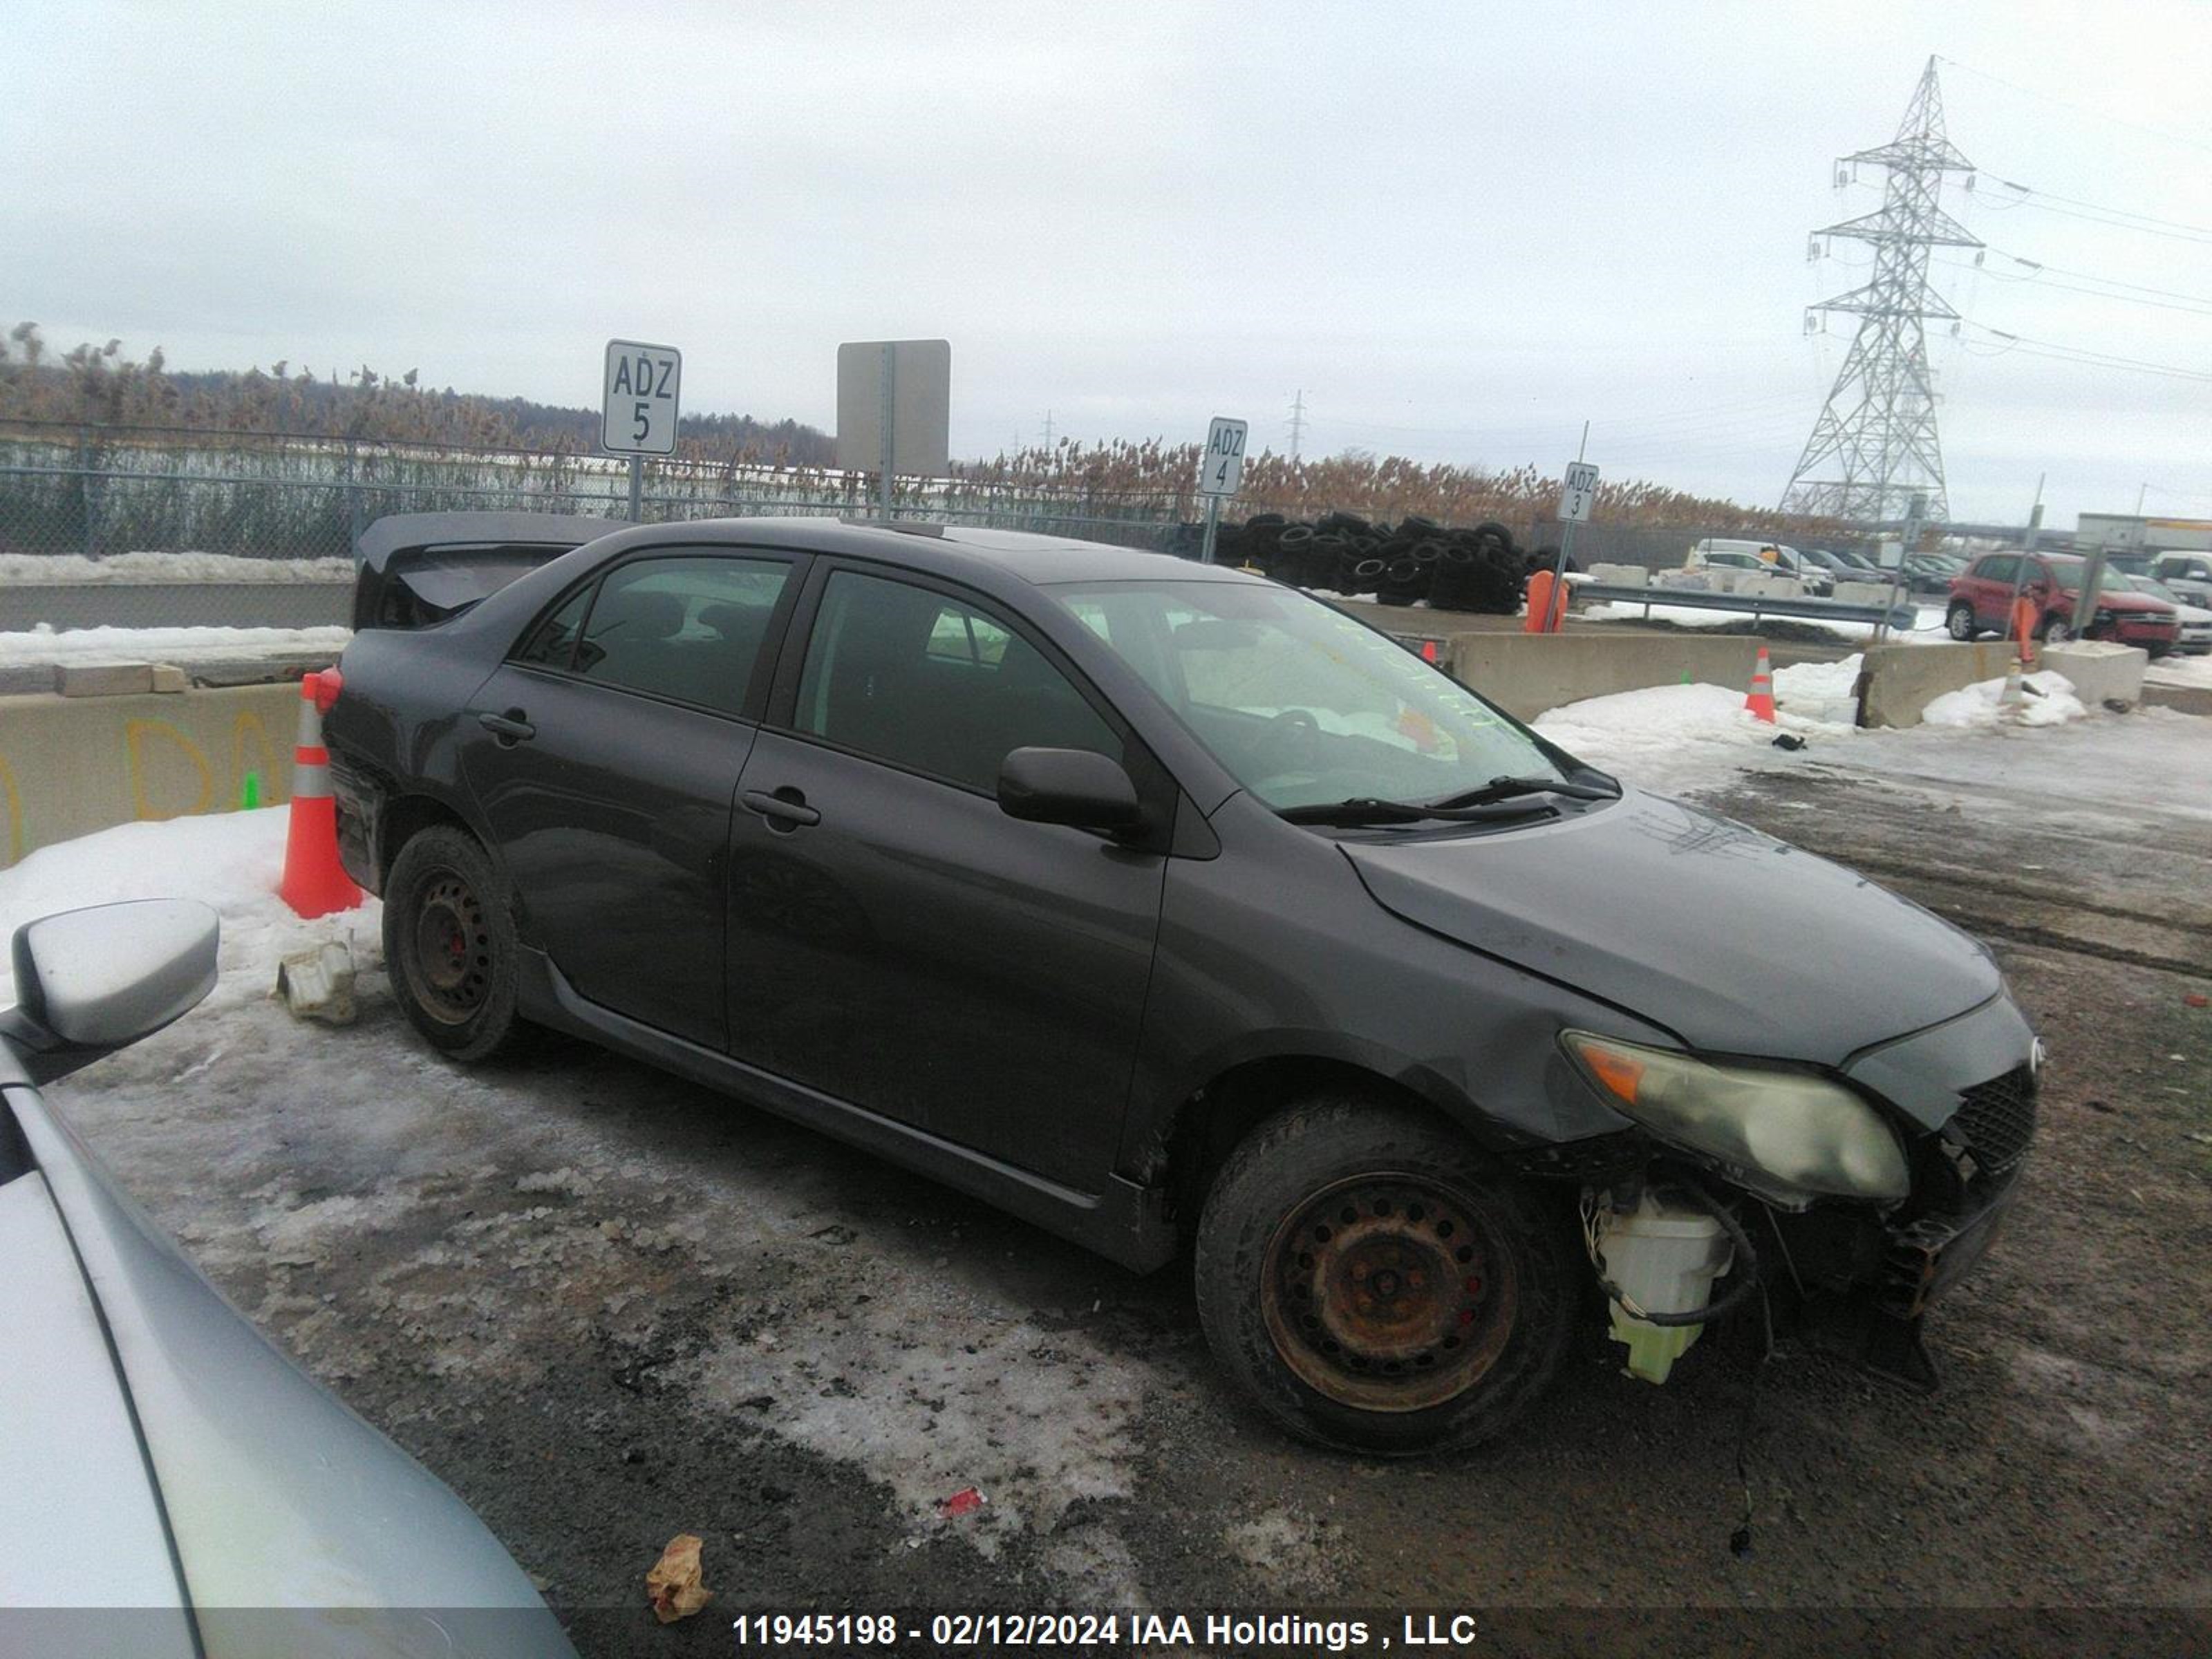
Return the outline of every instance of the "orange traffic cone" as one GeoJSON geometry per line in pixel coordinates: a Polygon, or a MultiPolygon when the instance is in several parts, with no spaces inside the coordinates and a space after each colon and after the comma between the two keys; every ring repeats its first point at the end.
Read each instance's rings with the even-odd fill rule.
{"type": "Polygon", "coordinates": [[[1755,668],[1744,709],[1756,720],[1767,723],[1777,723],[1777,708],[1772,688],[1768,648],[1762,643],[1758,649],[1755,668]]]}
{"type": "Polygon", "coordinates": [[[277,891],[285,902],[302,918],[313,918],[359,905],[362,891],[344,872],[338,859],[334,801],[331,787],[327,750],[324,745],[321,716],[338,696],[342,682],[336,667],[304,675],[284,867],[277,891]]]}

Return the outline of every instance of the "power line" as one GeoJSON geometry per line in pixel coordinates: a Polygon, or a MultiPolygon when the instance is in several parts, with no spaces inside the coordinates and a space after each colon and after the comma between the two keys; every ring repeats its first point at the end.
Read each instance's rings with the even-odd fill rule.
{"type": "Polygon", "coordinates": [[[2212,305],[2212,295],[2198,295],[2132,283],[2089,272],[2079,271],[2025,258],[1991,246],[1986,252],[2032,269],[2102,283],[2162,298],[2212,305]]]}
{"type": "Polygon", "coordinates": [[[1964,325],[2006,343],[2007,349],[2064,361],[2212,384],[2212,373],[2147,360],[2136,359],[2035,339],[1991,327],[1970,319],[1961,319],[1964,325]]]}
{"type": "Polygon", "coordinates": [[[2034,100],[2066,108],[2108,124],[2212,155],[2212,143],[2140,124],[2051,94],[2034,90],[1958,60],[1939,55],[1940,60],[1972,75],[2034,100]]]}
{"type": "MultiPolygon", "coordinates": [[[[1959,261],[1943,260],[1936,262],[1950,269],[1973,273],[1984,272],[2001,283],[2031,283],[2042,288],[2062,290],[2130,304],[2191,314],[2212,316],[2212,301],[2196,303],[2179,303],[2135,295],[2110,292],[2105,289],[2071,283],[2045,279],[2039,275],[2012,276],[1977,265],[1959,261]]],[[[2017,261],[2022,264],[2034,265],[2033,261],[2017,261]]]]}
{"type": "Polygon", "coordinates": [[[2002,212],[2012,206],[2027,206],[2055,215],[2193,245],[2212,245],[2212,227],[2189,225],[2034,189],[2027,185],[1990,175],[1996,184],[2020,194],[2019,202],[1996,207],[2002,212]]]}

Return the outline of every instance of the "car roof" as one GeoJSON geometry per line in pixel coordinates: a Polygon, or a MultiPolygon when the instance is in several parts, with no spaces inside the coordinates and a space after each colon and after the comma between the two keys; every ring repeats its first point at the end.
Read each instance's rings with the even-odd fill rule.
{"type": "MultiPolygon", "coordinates": [[[[1170,579],[1253,582],[1265,580],[1224,566],[1206,566],[1172,554],[1034,532],[929,522],[885,523],[823,516],[734,518],[624,527],[605,550],[611,554],[636,546],[683,539],[742,544],[768,543],[795,550],[877,560],[953,578],[994,574],[1043,586],[1080,582],[1170,579]]],[[[1158,526],[1139,522],[1131,528],[1149,531],[1158,526]]]]}

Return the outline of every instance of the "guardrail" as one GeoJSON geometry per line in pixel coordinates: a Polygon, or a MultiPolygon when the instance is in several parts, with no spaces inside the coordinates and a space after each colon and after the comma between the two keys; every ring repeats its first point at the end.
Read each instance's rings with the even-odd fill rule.
{"type": "Polygon", "coordinates": [[[1878,604],[1863,604],[1807,598],[1743,595],[1696,589],[1662,588],[1577,581],[1572,586],[1577,599],[1646,605],[1655,605],[1748,613],[1755,622],[1762,615],[1796,619],[1879,623],[1887,621],[1892,628],[1912,628],[1917,608],[1908,601],[1891,611],[1878,604]]]}

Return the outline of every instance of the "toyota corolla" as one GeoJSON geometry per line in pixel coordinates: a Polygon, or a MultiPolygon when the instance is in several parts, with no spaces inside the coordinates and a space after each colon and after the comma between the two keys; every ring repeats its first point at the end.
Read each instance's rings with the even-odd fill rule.
{"type": "Polygon", "coordinates": [[[374,526],[328,736],[346,866],[380,895],[393,991],[422,1039],[462,1064],[491,1061],[545,1027],[584,1036],[898,1160],[1141,1271],[1189,1260],[1203,1326],[1226,1371],[1285,1427],[1332,1445],[1402,1454],[1491,1436],[1536,1400],[1579,1325],[1608,1318],[1632,1372],[1660,1380],[1705,1322],[1764,1297],[1771,1317],[1897,1376],[1931,1381],[1919,1334],[1927,1307],[1981,1252],[2012,1199],[2034,1122],[2036,1042],[1978,943],[1848,870],[1593,769],[1359,621],[1264,578],[1126,550],[979,529],[757,520],[651,526],[459,516],[374,526]]]}

